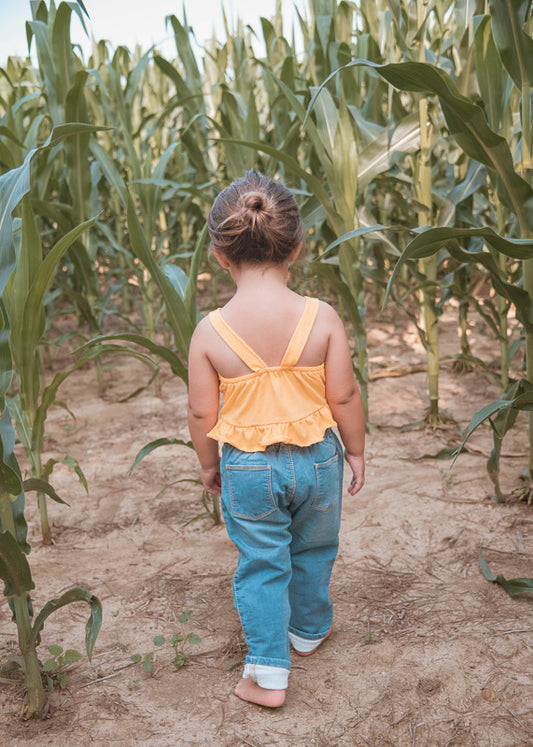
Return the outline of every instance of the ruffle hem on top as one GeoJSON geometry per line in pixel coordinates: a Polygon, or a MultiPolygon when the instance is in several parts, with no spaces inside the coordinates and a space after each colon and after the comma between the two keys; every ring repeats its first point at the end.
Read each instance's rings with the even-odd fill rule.
{"type": "Polygon", "coordinates": [[[205,435],[220,442],[228,443],[244,452],[264,451],[266,447],[276,443],[282,443],[305,447],[322,441],[326,430],[331,427],[336,427],[336,423],[331,414],[329,406],[326,402],[321,408],[298,420],[284,423],[273,423],[258,425],[238,425],[230,423],[221,416],[213,429],[205,435]]]}

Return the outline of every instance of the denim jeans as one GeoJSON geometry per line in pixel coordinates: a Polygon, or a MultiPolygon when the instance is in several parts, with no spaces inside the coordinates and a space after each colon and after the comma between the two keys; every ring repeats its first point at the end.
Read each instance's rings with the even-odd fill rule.
{"type": "Polygon", "coordinates": [[[240,618],[248,647],[245,672],[252,673],[259,685],[272,689],[284,689],[290,667],[288,631],[306,640],[319,642],[331,628],[333,610],[328,595],[330,576],[337,552],[340,521],[343,467],[342,447],[333,431],[328,429],[322,442],[306,447],[275,444],[260,452],[243,452],[228,444],[223,445],[221,465],[223,512],[229,536],[239,550],[238,566],[233,581],[234,603],[240,618]]]}

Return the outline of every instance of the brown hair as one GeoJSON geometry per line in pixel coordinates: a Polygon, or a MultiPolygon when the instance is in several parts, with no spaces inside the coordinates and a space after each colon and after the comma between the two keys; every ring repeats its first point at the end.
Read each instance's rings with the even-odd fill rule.
{"type": "Polygon", "coordinates": [[[230,262],[238,265],[242,262],[257,263],[282,263],[305,237],[305,229],[294,196],[283,182],[271,180],[257,171],[248,171],[245,176],[235,180],[216,197],[208,218],[208,228],[213,246],[217,250],[221,251],[230,262]]]}

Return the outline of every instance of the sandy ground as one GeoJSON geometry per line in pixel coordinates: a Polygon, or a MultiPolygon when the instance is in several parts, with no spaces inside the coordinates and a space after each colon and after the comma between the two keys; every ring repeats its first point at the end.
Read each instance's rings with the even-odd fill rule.
{"type": "MultiPolygon", "coordinates": [[[[357,498],[345,497],[340,551],[330,588],[335,607],[334,634],[312,658],[294,657],[286,705],[276,711],[244,703],[231,694],[246,655],[230,591],[237,556],[223,529],[206,516],[190,522],[203,511],[199,486],[179,479],[196,477],[195,454],[180,446],[160,448],[127,474],[139,448],[158,436],[187,438],[185,388],[164,371],[161,397],[151,388],[129,402],[118,402],[148,376],[139,363],[123,359],[106,364],[107,392],[99,399],[94,369],[81,370],[64,383],[60,396],[77,418],[56,406],[48,416],[46,457],[76,456],[90,484],[88,496],[70,469],[57,466],[51,482],[72,507],[51,504],[54,546],[41,545],[34,493],[27,496],[35,609],[71,586],[87,587],[104,604],[104,621],[91,664],[85,658],[70,669],[67,687],[51,694],[49,719],[24,723],[19,719],[24,695],[21,686],[0,685],[0,732],[5,745],[210,745],[223,747],[439,745],[522,746],[533,744],[533,631],[531,595],[513,599],[481,575],[478,559],[480,544],[492,570],[509,578],[533,575],[533,512],[526,504],[496,504],[488,499],[491,487],[484,465],[492,442],[488,426],[475,434],[471,451],[455,462],[419,458],[458,441],[452,425],[432,432],[420,426],[404,432],[398,427],[422,420],[426,403],[426,376],[423,372],[371,382],[367,484],[357,498]],[[187,665],[174,672],[172,649],[153,645],[154,635],[171,636],[182,629],[200,635],[202,643],[185,647],[191,657],[187,665]],[[129,657],[156,650],[153,677],[145,673],[129,657]],[[185,627],[177,619],[184,610],[192,614],[185,627]]],[[[412,327],[403,320],[373,318],[368,322],[371,368],[424,362],[424,353],[412,327]]],[[[475,410],[499,395],[498,388],[482,370],[458,376],[444,363],[441,380],[442,405],[464,428],[475,410]]],[[[79,603],[61,610],[47,622],[40,651],[44,660],[49,643],[83,650],[86,609],[79,603]]],[[[527,421],[523,413],[504,445],[503,488],[511,491],[526,465],[527,421]]],[[[5,600],[0,603],[0,662],[16,652],[16,632],[5,600]]],[[[472,327],[473,351],[485,360],[497,359],[497,344],[472,327]]],[[[457,332],[451,315],[441,321],[443,355],[458,352],[457,332]]],[[[58,357],[53,368],[59,371],[66,361],[58,357]]]]}

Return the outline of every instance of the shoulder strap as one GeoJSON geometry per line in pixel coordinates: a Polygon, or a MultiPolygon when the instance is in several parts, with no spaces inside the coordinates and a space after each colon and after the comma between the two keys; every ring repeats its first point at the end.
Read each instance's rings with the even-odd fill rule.
{"type": "Polygon", "coordinates": [[[231,349],[252,371],[256,371],[267,368],[266,364],[263,361],[231,328],[223,318],[219,308],[214,311],[210,312],[209,317],[210,322],[215,330],[231,349]]]}
{"type": "Polygon", "coordinates": [[[287,367],[296,366],[311,332],[319,309],[319,300],[315,298],[308,298],[307,296],[305,307],[301,317],[289,343],[280,366],[287,367]]]}

